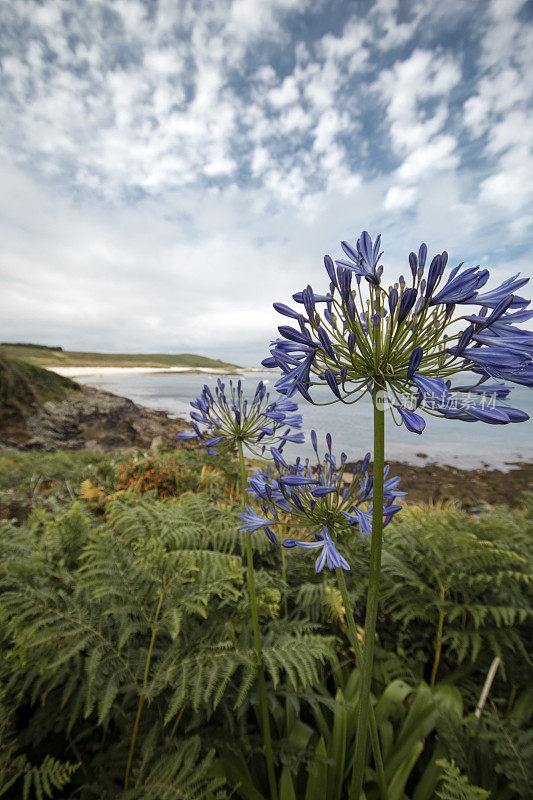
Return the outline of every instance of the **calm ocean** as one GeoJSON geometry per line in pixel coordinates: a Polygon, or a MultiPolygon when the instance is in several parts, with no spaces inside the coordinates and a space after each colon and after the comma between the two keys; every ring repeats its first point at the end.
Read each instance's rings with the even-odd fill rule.
{"type": "MultiPolygon", "coordinates": [[[[391,460],[400,460],[419,465],[430,462],[468,468],[484,467],[488,466],[509,469],[512,462],[533,460],[533,421],[502,426],[487,425],[481,422],[467,423],[435,418],[424,415],[427,422],[426,430],[420,435],[410,433],[403,427],[395,426],[390,414],[387,414],[386,456],[391,460]]],[[[205,383],[212,387],[218,376],[206,374],[152,373],[146,374],[97,375],[73,378],[79,382],[98,387],[130,399],[139,404],[168,412],[173,416],[188,418],[189,402],[198,395],[205,383]]],[[[356,460],[372,447],[372,410],[370,400],[365,398],[355,406],[346,406],[340,403],[324,407],[314,406],[296,398],[303,417],[307,444],[300,446],[287,446],[285,452],[289,455],[312,456],[308,432],[314,428],[322,442],[327,431],[332,434],[335,452],[345,451],[350,460],[356,460]]],[[[511,392],[509,405],[522,409],[533,417],[533,392],[525,387],[518,387],[511,392]]],[[[240,376],[249,395],[252,395],[259,380],[263,379],[272,391],[278,374],[250,372],[240,376]]],[[[316,399],[322,403],[331,400],[331,391],[322,388],[316,391],[316,399]]],[[[222,376],[221,380],[226,383],[231,376],[222,376]]]]}

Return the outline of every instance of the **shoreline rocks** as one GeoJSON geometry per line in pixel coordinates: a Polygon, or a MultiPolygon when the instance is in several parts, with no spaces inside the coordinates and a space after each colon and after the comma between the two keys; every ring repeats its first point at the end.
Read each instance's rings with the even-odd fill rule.
{"type": "Polygon", "coordinates": [[[91,448],[104,451],[147,449],[158,444],[177,447],[176,435],[189,427],[184,420],[170,418],[166,413],[141,406],[128,399],[92,387],[80,386],[79,390],[72,392],[68,398],[59,402],[48,401],[44,403],[17,425],[3,425],[0,431],[0,446],[26,450],[33,449],[53,450],[91,448]]]}
{"type": "Polygon", "coordinates": [[[485,505],[498,505],[502,504],[512,507],[520,505],[523,492],[533,491],[533,463],[522,462],[511,465],[513,468],[506,472],[498,469],[462,469],[454,466],[429,463],[423,466],[413,465],[404,462],[385,460],[390,467],[389,476],[399,476],[401,480],[399,490],[407,492],[406,498],[401,498],[400,503],[415,504],[455,503],[461,507],[471,509],[485,505]]]}

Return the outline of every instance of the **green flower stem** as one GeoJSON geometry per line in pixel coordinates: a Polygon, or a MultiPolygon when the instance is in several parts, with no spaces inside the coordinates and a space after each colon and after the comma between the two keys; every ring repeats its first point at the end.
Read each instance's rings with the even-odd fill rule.
{"type": "Polygon", "coordinates": [[[148,679],[149,669],[154,645],[157,633],[157,623],[161,609],[164,597],[164,590],[160,595],[153,623],[151,639],[146,660],[143,678],[142,691],[140,697],[131,740],[126,769],[124,784],[124,791],[128,791],[129,779],[135,746],[140,720],[145,698],[144,692],[148,679]]]}
{"type": "MultiPolygon", "coordinates": [[[[344,575],[342,568],[337,567],[335,571],[342,597],[348,626],[349,637],[355,652],[358,667],[362,664],[363,656],[352,612],[344,575]]],[[[381,797],[381,800],[387,800],[388,796],[388,790],[384,772],[383,762],[380,748],[380,744],[377,726],[373,707],[370,703],[369,712],[369,726],[371,741],[381,797]]]]}
{"type": "Polygon", "coordinates": [[[286,560],[285,549],[282,547],[280,547],[281,553],[282,577],[282,581],[284,585],[283,592],[283,605],[284,615],[286,619],[288,616],[287,584],[286,573],[286,560]]]}
{"type": "Polygon", "coordinates": [[[380,579],[383,526],[384,464],[384,444],[385,424],[384,413],[374,405],[374,457],[373,480],[373,513],[371,545],[369,584],[368,588],[365,621],[365,641],[362,666],[362,685],[360,699],[354,761],[354,768],[350,792],[350,800],[357,800],[361,797],[366,763],[366,749],[374,650],[380,579]]]}
{"type": "MultiPolygon", "coordinates": [[[[269,713],[268,710],[266,684],[262,660],[262,653],[256,597],[251,536],[245,533],[246,541],[247,575],[255,650],[258,658],[258,677],[262,724],[270,792],[272,800],[278,800],[277,786],[273,760],[269,713]]],[[[242,442],[237,441],[238,448],[241,484],[243,508],[245,503],[246,471],[242,446],[242,442]]]]}

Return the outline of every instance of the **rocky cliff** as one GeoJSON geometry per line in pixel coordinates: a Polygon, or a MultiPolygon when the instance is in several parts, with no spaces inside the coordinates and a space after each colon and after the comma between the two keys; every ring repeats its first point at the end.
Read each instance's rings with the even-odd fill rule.
{"type": "Polygon", "coordinates": [[[123,450],[146,449],[158,443],[177,447],[176,434],[188,426],[183,420],[169,418],[167,414],[140,406],[128,399],[89,387],[81,386],[53,373],[16,360],[1,358],[0,363],[0,446],[22,449],[43,449],[48,450],[94,448],[102,450],[118,449],[123,450]]]}

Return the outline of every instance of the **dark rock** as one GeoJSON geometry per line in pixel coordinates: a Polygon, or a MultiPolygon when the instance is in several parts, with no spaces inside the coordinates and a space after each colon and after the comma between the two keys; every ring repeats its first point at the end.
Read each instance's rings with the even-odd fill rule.
{"type": "MultiPolygon", "coordinates": [[[[533,491],[533,464],[525,462],[510,464],[513,468],[506,472],[496,469],[471,470],[431,463],[423,466],[417,466],[401,462],[386,460],[390,467],[389,476],[401,476],[400,490],[407,492],[407,496],[401,498],[400,504],[414,504],[444,502],[452,502],[465,509],[476,507],[482,502],[492,505],[503,504],[513,507],[521,504],[523,492],[533,491]]],[[[348,471],[353,465],[347,464],[348,471]]]]}
{"type": "Polygon", "coordinates": [[[125,450],[148,449],[154,441],[162,445],[177,447],[176,434],[188,428],[184,420],[169,418],[165,412],[142,407],[127,399],[90,387],[84,386],[64,400],[57,402],[46,402],[14,429],[2,431],[0,446],[15,446],[21,449],[42,449],[47,450],[93,448],[100,450],[125,450]]]}

